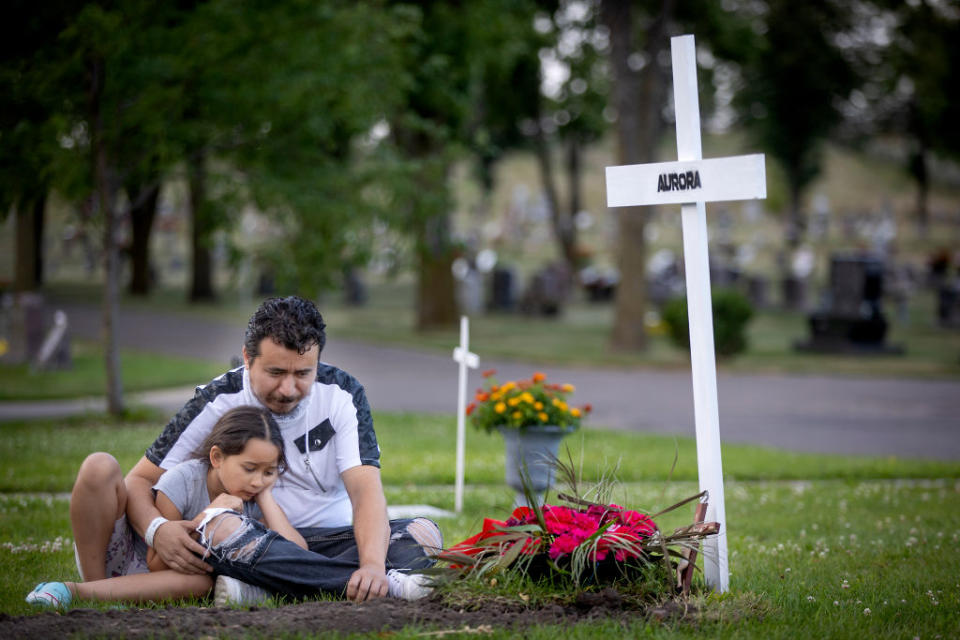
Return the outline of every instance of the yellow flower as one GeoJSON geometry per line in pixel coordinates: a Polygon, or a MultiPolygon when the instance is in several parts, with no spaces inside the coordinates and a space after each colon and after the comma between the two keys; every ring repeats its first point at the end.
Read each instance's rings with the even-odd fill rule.
{"type": "Polygon", "coordinates": [[[581,410],[577,408],[570,409],[570,413],[573,417],[578,418],[581,416],[581,410]]]}
{"type": "Polygon", "coordinates": [[[521,397],[523,401],[529,404],[534,404],[535,400],[532,394],[528,392],[523,392],[525,393],[522,393],[520,397],[521,397]]]}
{"type": "Polygon", "coordinates": [[[575,389],[574,385],[567,383],[568,384],[563,384],[561,388],[563,392],[570,393],[574,391],[575,389]]]}
{"type": "Polygon", "coordinates": [[[567,411],[568,409],[568,404],[562,401],[556,406],[562,411],[567,411]]]}
{"type": "Polygon", "coordinates": [[[541,412],[537,414],[540,421],[546,423],[548,420],[548,416],[545,412],[541,412]]]}
{"type": "Polygon", "coordinates": [[[493,401],[497,401],[501,399],[503,397],[503,393],[498,391],[491,394],[491,398],[493,401]]]}
{"type": "Polygon", "coordinates": [[[538,401],[534,403],[534,406],[535,410],[540,411],[542,410],[544,406],[542,402],[538,401]]]}
{"type": "Polygon", "coordinates": [[[522,413],[519,411],[514,411],[512,414],[512,418],[516,420],[518,420],[522,418],[522,413]]]}
{"type": "Polygon", "coordinates": [[[506,406],[503,402],[499,402],[495,405],[494,409],[496,413],[501,414],[506,410],[506,406]]]}
{"type": "Polygon", "coordinates": [[[515,388],[516,386],[515,382],[511,381],[509,381],[502,386],[501,389],[502,392],[506,392],[515,388]]]}
{"type": "Polygon", "coordinates": [[[519,397],[512,397],[507,400],[507,404],[511,407],[515,407],[521,402],[521,398],[519,397]]]}
{"type": "Polygon", "coordinates": [[[561,403],[561,401],[557,398],[553,398],[551,402],[554,407],[559,407],[561,403]]]}

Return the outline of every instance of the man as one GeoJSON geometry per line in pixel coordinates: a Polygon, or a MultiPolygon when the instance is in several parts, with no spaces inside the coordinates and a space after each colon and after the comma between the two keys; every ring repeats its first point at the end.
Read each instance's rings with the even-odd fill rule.
{"type": "MultiPolygon", "coordinates": [[[[325,343],[325,325],[315,305],[299,297],[266,299],[249,320],[243,347],[243,365],[198,388],[195,395],[170,422],[124,479],[116,459],[104,453],[91,454],[81,466],[71,499],[70,511],[81,578],[93,580],[128,571],[130,551],[117,542],[132,526],[170,568],[185,573],[216,572],[233,575],[281,593],[339,592],[356,601],[388,595],[412,599],[429,592],[403,571],[432,565],[428,552],[438,550],[443,542],[436,524],[423,518],[388,522],[379,469],[380,453],[363,387],[350,375],[318,360],[325,343]],[[195,540],[193,523],[164,520],[154,505],[152,487],[164,471],[190,457],[220,416],[237,405],[257,405],[270,409],[282,429],[289,467],[272,491],[290,521],[307,540],[311,552],[289,550],[260,535],[240,549],[237,540],[205,534],[202,543],[195,540]],[[228,559],[244,556],[258,544],[255,568],[234,566],[228,559]]],[[[217,581],[217,603],[258,601],[263,593],[221,576],[217,581]]],[[[236,522],[220,531],[235,531],[236,522]]]]}

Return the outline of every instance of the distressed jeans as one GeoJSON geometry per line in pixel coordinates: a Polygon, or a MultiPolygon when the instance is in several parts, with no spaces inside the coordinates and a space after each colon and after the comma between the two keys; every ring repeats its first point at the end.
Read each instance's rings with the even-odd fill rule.
{"type": "MultiPolygon", "coordinates": [[[[309,550],[303,549],[257,521],[229,512],[243,520],[240,526],[218,545],[211,544],[218,521],[212,521],[200,528],[201,542],[210,550],[206,560],[214,569],[214,573],[226,575],[263,588],[275,594],[298,600],[323,594],[343,596],[349,579],[359,566],[359,556],[352,526],[327,528],[312,528],[298,529],[308,544],[309,550]]],[[[430,567],[436,562],[411,535],[408,528],[414,519],[390,520],[391,535],[386,560],[386,568],[412,570],[430,567]]]]}

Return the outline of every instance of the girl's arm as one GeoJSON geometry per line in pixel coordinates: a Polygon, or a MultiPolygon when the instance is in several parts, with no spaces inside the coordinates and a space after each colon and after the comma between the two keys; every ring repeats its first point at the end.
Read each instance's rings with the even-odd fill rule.
{"type": "Polygon", "coordinates": [[[276,502],[272,495],[271,486],[262,491],[256,496],[255,500],[264,516],[264,523],[268,528],[278,532],[280,535],[304,549],[308,549],[307,543],[300,533],[291,524],[283,511],[276,502]]]}
{"type": "MultiPolygon", "coordinates": [[[[162,516],[168,519],[177,521],[182,520],[182,514],[167,496],[162,491],[157,491],[155,501],[155,505],[160,512],[162,516]]],[[[147,553],[147,563],[148,567],[151,572],[165,570],[170,568],[162,560],[153,547],[149,547],[147,553]]]]}

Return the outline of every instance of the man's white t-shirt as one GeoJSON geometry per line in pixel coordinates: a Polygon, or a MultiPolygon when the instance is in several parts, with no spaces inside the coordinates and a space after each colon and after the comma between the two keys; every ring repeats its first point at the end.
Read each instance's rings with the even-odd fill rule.
{"type": "MultiPolygon", "coordinates": [[[[343,471],[361,465],[380,466],[380,455],[369,407],[362,386],[350,375],[335,367],[320,362],[316,379],[306,397],[287,415],[274,414],[282,432],[288,466],[273,489],[273,495],[295,528],[349,526],[352,522],[352,506],[340,476],[343,471]]],[[[232,408],[243,405],[263,406],[252,392],[248,373],[243,366],[224,374],[206,385],[197,387],[195,396],[174,417],[145,454],[150,461],[166,470],[192,457],[221,416],[232,408]]]]}

